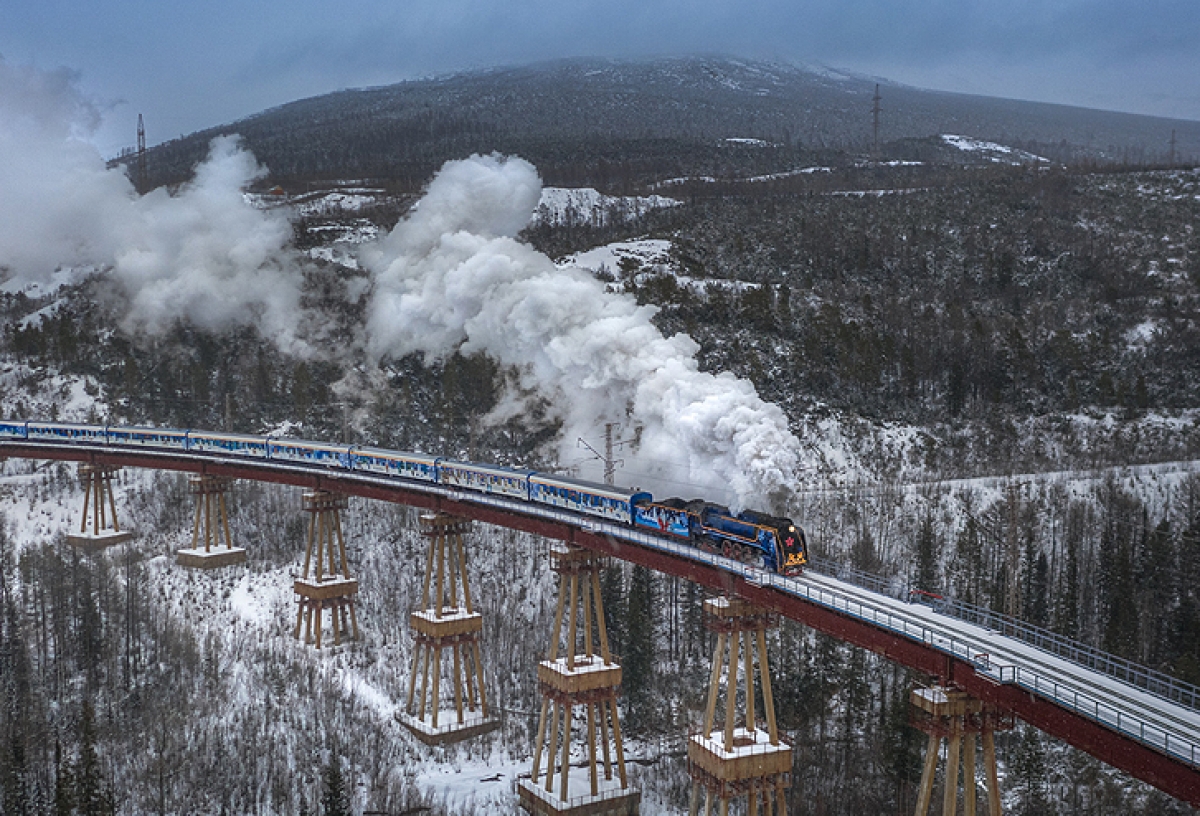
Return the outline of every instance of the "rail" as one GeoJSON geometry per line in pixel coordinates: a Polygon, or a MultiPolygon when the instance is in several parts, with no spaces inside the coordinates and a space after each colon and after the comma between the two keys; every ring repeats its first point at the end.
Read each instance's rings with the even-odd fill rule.
{"type": "Polygon", "coordinates": [[[1200,769],[1200,741],[1182,737],[1128,711],[1122,710],[1077,686],[1063,682],[1046,673],[1023,666],[998,662],[991,655],[994,645],[980,640],[949,634],[929,624],[827,588],[814,586],[801,580],[783,577],[717,555],[614,526],[604,533],[663,550],[737,574],[752,584],[770,587],[897,634],[972,664],[977,673],[988,676],[999,683],[1015,685],[1188,764],[1200,769]]]}
{"type": "Polygon", "coordinates": [[[1038,648],[1107,676],[1117,679],[1169,701],[1194,711],[1200,711],[1200,688],[1165,673],[1112,654],[1011,616],[951,598],[928,593],[917,594],[906,580],[898,578],[886,578],[826,559],[812,558],[809,565],[813,570],[898,600],[914,600],[950,617],[982,627],[1038,648]]]}

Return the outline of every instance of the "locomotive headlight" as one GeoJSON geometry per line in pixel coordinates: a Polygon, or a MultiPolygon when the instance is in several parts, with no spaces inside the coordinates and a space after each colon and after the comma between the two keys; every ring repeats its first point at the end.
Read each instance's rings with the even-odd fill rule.
{"type": "Polygon", "coordinates": [[[789,526],[789,532],[795,532],[795,527],[793,526],[789,526]]]}

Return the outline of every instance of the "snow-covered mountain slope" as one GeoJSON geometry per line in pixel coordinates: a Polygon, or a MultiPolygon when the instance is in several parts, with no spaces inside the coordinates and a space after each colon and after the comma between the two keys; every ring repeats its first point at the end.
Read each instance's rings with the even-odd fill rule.
{"type": "Polygon", "coordinates": [[[659,195],[645,196],[611,196],[603,194],[593,188],[574,188],[544,187],[532,223],[536,225],[548,224],[553,226],[568,227],[581,226],[602,227],[614,222],[634,220],[652,209],[677,206],[681,203],[674,199],[659,195]]]}

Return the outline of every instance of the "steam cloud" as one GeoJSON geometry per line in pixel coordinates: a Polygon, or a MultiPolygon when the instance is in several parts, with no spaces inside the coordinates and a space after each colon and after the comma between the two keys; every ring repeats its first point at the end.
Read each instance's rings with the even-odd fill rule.
{"type": "MultiPolygon", "coordinates": [[[[524,160],[477,156],[445,165],[413,212],[386,236],[360,253],[363,266],[372,277],[359,350],[374,362],[415,352],[434,357],[479,351],[518,371],[520,391],[542,396],[563,423],[559,457],[563,463],[578,459],[577,436],[595,440],[606,422],[643,429],[637,451],[622,450],[625,466],[620,478],[664,495],[696,495],[759,507],[785,499],[796,476],[799,446],[779,408],[762,401],[747,381],[698,371],[695,342],[683,335],[664,337],[651,322],[656,309],[605,291],[603,284],[579,269],[559,269],[545,256],[514,240],[538,206],[541,184],[535,169],[524,160]]],[[[285,213],[252,208],[241,191],[264,171],[234,138],[218,138],[192,181],[173,195],[160,189],[139,198],[123,171],[109,168],[84,138],[100,117],[79,93],[72,74],[13,67],[0,60],[0,278],[45,282],[60,267],[83,266],[107,270],[107,294],[122,307],[126,331],[159,334],[179,319],[213,332],[249,324],[293,354],[314,352],[302,339],[301,274],[285,213]]],[[[520,410],[516,397],[496,414],[520,410]]]]}
{"type": "Polygon", "coordinates": [[[438,358],[455,350],[483,352],[519,372],[522,387],[546,397],[564,422],[560,456],[565,462],[577,457],[576,437],[594,438],[607,421],[644,428],[637,452],[627,452],[624,478],[666,494],[691,493],[729,500],[738,505],[778,502],[789,493],[796,477],[799,445],[779,408],[760,399],[751,384],[728,374],[714,375],[698,371],[695,342],[683,334],[665,338],[651,322],[655,307],[639,306],[631,296],[606,293],[603,284],[579,269],[558,269],[549,258],[514,240],[537,206],[541,185],[535,169],[524,160],[477,156],[444,165],[413,213],[375,246],[365,249],[360,258],[374,279],[365,332],[365,348],[372,359],[418,352],[438,358]]]}
{"type": "Polygon", "coordinates": [[[298,336],[301,277],[288,248],[292,230],[284,213],[258,210],[246,203],[241,190],[263,172],[232,136],[215,139],[208,159],[197,168],[194,180],[172,196],[162,189],[139,198],[123,170],[107,168],[99,153],[84,139],[100,120],[97,110],[76,89],[74,76],[67,71],[47,72],[9,65],[0,59],[0,278],[14,278],[17,283],[45,282],[61,267],[93,267],[110,270],[109,282],[123,308],[126,329],[159,334],[179,318],[201,328],[217,331],[240,325],[257,325],[286,351],[301,352],[307,348],[298,336]]]}

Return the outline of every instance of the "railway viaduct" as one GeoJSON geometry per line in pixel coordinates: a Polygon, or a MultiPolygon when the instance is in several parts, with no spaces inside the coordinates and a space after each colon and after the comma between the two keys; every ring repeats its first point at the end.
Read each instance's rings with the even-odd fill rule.
{"type": "Polygon", "coordinates": [[[405,505],[526,532],[693,581],[716,592],[739,598],[885,657],[963,691],[986,704],[1013,715],[1194,807],[1200,807],[1200,705],[1194,689],[1148,672],[1121,670],[1125,677],[1114,677],[1114,671],[1039,649],[1006,634],[811,571],[798,578],[785,578],[618,524],[598,521],[512,499],[295,463],[243,460],[213,453],[167,452],[54,442],[0,441],[0,457],[69,461],[98,465],[146,468],[283,484],[405,505]]]}

